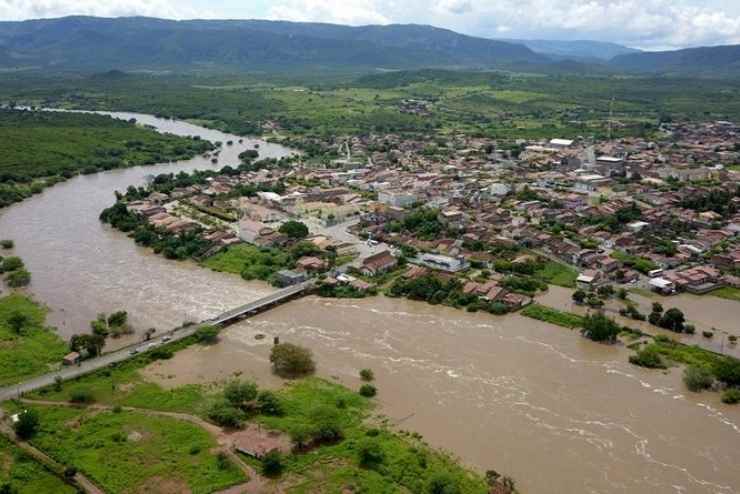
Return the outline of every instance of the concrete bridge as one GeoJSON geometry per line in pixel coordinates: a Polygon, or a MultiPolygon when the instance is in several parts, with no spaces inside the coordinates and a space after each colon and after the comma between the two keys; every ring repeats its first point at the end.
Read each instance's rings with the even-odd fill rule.
{"type": "Polygon", "coordinates": [[[114,352],[107,353],[97,358],[86,360],[75,366],[64,367],[58,371],[49,373],[12,386],[0,388],[0,402],[19,397],[23,394],[54,384],[57,379],[67,381],[96,371],[105,367],[131,359],[139,354],[169,343],[182,340],[195,334],[199,328],[205,325],[217,325],[224,326],[279,305],[304,294],[316,285],[312,280],[280,290],[258,300],[228,311],[202,323],[174,329],[148,341],[140,342],[123,348],[114,352]]]}

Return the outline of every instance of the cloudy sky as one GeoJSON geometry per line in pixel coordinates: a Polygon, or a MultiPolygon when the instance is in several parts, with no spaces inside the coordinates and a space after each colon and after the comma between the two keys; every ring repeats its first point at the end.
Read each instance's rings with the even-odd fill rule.
{"type": "Polygon", "coordinates": [[[665,49],[704,45],[740,44],[740,0],[0,0],[0,20],[12,20],[80,14],[107,16],[142,15],[177,19],[194,18],[260,18],[331,22],[356,25],[361,24],[413,23],[431,24],[478,36],[547,39],[592,39],[617,42],[646,49],[665,49]]]}

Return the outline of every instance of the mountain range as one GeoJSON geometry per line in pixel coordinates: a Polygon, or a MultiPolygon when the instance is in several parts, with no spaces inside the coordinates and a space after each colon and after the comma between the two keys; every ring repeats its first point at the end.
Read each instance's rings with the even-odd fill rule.
{"type": "Polygon", "coordinates": [[[252,71],[322,69],[360,70],[432,68],[503,69],[541,71],[557,73],[596,73],[629,72],[717,75],[740,75],[740,46],[699,48],[666,52],[644,52],[616,44],[590,41],[516,40],[496,40],[464,35],[445,29],[420,25],[375,25],[354,27],[330,24],[255,20],[198,20],[178,21],[140,17],[108,18],[74,16],[62,18],[0,23],[0,69],[75,70],[94,72],[112,70],[225,70],[252,71]]]}

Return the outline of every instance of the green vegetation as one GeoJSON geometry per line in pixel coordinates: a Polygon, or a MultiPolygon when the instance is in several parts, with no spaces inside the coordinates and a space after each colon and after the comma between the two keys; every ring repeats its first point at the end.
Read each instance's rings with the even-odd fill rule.
{"type": "Polygon", "coordinates": [[[11,443],[5,437],[0,437],[0,477],[0,492],[8,492],[20,494],[36,494],[43,493],[66,494],[74,494],[76,490],[51,473],[47,469],[11,443]]]}
{"type": "Polygon", "coordinates": [[[32,440],[33,444],[61,463],[73,466],[87,475],[107,492],[120,493],[138,489],[145,483],[156,482],[161,485],[168,484],[177,486],[180,491],[187,489],[194,493],[209,493],[246,480],[241,472],[231,464],[220,464],[212,451],[217,445],[215,439],[203,429],[190,423],[172,418],[125,411],[89,411],[64,407],[34,407],[40,416],[41,428],[32,440]]]}
{"type": "Polygon", "coordinates": [[[351,490],[355,492],[402,492],[428,493],[438,477],[447,478],[452,490],[442,492],[457,492],[461,494],[488,493],[485,480],[459,466],[451,457],[431,449],[416,436],[394,433],[386,429],[369,428],[363,423],[370,410],[370,401],[340,386],[318,379],[308,379],[296,382],[277,393],[286,413],[278,417],[261,416],[256,419],[269,428],[285,432],[293,438],[294,444],[307,446],[313,442],[315,448],[308,454],[297,453],[282,458],[283,474],[299,479],[295,492],[322,492],[337,494],[351,490]],[[344,439],[336,441],[337,435],[344,439]]]}
{"type": "Polygon", "coordinates": [[[53,365],[60,364],[62,359],[67,352],[67,348],[63,341],[49,328],[44,327],[46,311],[28,297],[17,294],[12,294],[0,299],[0,386],[6,386],[48,372],[53,365]]]}
{"type": "Polygon", "coordinates": [[[316,367],[311,351],[300,346],[288,343],[282,343],[273,346],[270,355],[270,361],[275,373],[283,377],[298,377],[308,375],[314,372],[316,367]]]}
{"type": "Polygon", "coordinates": [[[730,300],[736,301],[740,301],[740,289],[733,287],[725,287],[717,289],[711,292],[710,295],[730,300]]]}
{"type": "Polygon", "coordinates": [[[711,372],[704,367],[692,365],[686,368],[683,375],[683,380],[689,390],[693,392],[699,392],[710,388],[714,382],[714,378],[711,372]]]}
{"type": "Polygon", "coordinates": [[[299,240],[307,237],[309,233],[308,227],[304,223],[297,221],[290,220],[284,223],[280,226],[279,232],[295,240],[299,240]]]}
{"type": "Polygon", "coordinates": [[[294,261],[290,254],[282,250],[269,248],[262,248],[246,244],[239,244],[230,247],[204,261],[204,266],[215,271],[238,274],[248,281],[257,279],[267,281],[279,270],[292,268],[294,261]]]}
{"type": "Polygon", "coordinates": [[[583,318],[581,333],[588,338],[596,342],[609,343],[615,343],[622,329],[616,322],[600,312],[588,315],[583,318]]]}
{"type": "Polygon", "coordinates": [[[724,391],[722,395],[722,403],[734,405],[740,403],[740,388],[731,388],[724,391]]]}
{"type": "Polygon", "coordinates": [[[648,346],[639,350],[636,354],[629,357],[629,362],[636,365],[648,368],[656,368],[663,369],[667,367],[662,358],[660,352],[653,346],[648,346]]]}
{"type": "Polygon", "coordinates": [[[644,274],[646,274],[658,268],[656,264],[650,260],[645,258],[634,256],[622,251],[615,250],[610,256],[626,265],[627,265],[644,274]]]}
{"type": "Polygon", "coordinates": [[[582,327],[585,319],[581,316],[537,304],[532,304],[521,311],[521,315],[528,317],[553,324],[572,329],[582,327]]]}
{"type": "Polygon", "coordinates": [[[78,173],[89,173],[129,166],[151,164],[175,160],[186,159],[211,149],[212,145],[205,141],[160,134],[133,124],[105,116],[77,113],[0,110],[0,144],[4,151],[0,157],[0,207],[4,207],[41,191],[45,187],[66,179],[78,173]]]}
{"type": "Polygon", "coordinates": [[[550,284],[567,288],[575,288],[578,275],[577,270],[570,266],[552,261],[547,261],[541,269],[537,270],[534,275],[539,279],[550,284]]]}
{"type": "MultiPolygon", "coordinates": [[[[687,366],[684,376],[686,384],[693,390],[699,390],[709,388],[715,380],[729,387],[740,387],[740,359],[715,353],[697,346],[689,346],[663,336],[656,336],[651,343],[638,352],[638,356],[649,353],[654,362],[654,354],[658,355],[662,363],[670,362],[687,366]]],[[[639,365],[638,357],[633,356],[629,361],[639,365]]]]}

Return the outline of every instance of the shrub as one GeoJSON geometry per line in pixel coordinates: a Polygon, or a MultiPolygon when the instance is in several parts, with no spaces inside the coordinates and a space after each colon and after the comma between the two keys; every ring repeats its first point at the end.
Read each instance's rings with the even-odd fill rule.
{"type": "Polygon", "coordinates": [[[243,412],[239,409],[231,404],[228,400],[224,399],[213,403],[208,411],[208,418],[218,425],[223,427],[236,428],[240,427],[244,416],[243,412]]]}
{"type": "Polygon", "coordinates": [[[733,358],[726,358],[715,366],[715,374],[718,379],[729,386],[736,387],[740,387],[740,361],[733,358]]]}
{"type": "Polygon", "coordinates": [[[149,357],[150,355],[151,360],[168,360],[174,357],[174,352],[169,348],[164,348],[160,347],[153,350],[149,352],[149,357]]]}
{"type": "Polygon", "coordinates": [[[427,488],[427,492],[430,494],[460,494],[460,489],[458,483],[454,477],[448,473],[437,473],[430,478],[427,488]]]}
{"type": "Polygon", "coordinates": [[[25,410],[18,415],[18,420],[14,425],[15,434],[22,440],[27,440],[34,436],[38,430],[40,425],[40,420],[38,412],[32,409],[25,410]]]}
{"type": "Polygon", "coordinates": [[[74,403],[83,404],[87,404],[95,402],[94,396],[92,392],[89,388],[79,387],[72,390],[70,394],[70,401],[74,403]]]}
{"type": "Polygon", "coordinates": [[[6,273],[18,270],[24,268],[24,263],[20,258],[15,256],[4,258],[0,264],[0,273],[6,273]]]}
{"type": "Polygon", "coordinates": [[[0,247],[2,247],[2,249],[7,249],[5,250],[12,249],[14,246],[14,242],[13,240],[9,240],[5,239],[7,240],[1,240],[0,243],[0,247]]]}
{"type": "Polygon", "coordinates": [[[287,343],[276,344],[272,349],[270,357],[270,362],[272,363],[274,372],[283,377],[297,377],[312,374],[315,370],[315,365],[312,354],[309,350],[299,346],[287,343]]]}
{"type": "Polygon", "coordinates": [[[226,385],[224,392],[224,396],[230,404],[236,407],[243,407],[257,398],[258,394],[258,389],[256,383],[245,381],[232,381],[226,385]]]}
{"type": "Polygon", "coordinates": [[[708,338],[712,338],[714,335],[715,334],[711,331],[703,331],[702,333],[703,337],[708,338]]]}
{"type": "Polygon", "coordinates": [[[301,222],[295,221],[287,221],[280,227],[279,232],[293,239],[302,239],[307,237],[309,233],[308,227],[301,222]]]}
{"type": "Polygon", "coordinates": [[[378,441],[368,437],[362,440],[359,445],[357,450],[359,463],[363,468],[376,468],[384,462],[385,456],[383,451],[378,441]]]}
{"type": "Polygon", "coordinates": [[[266,453],[262,459],[262,473],[268,477],[275,477],[280,475],[284,468],[282,454],[276,448],[266,453]]]}
{"type": "Polygon", "coordinates": [[[374,380],[374,372],[370,369],[362,369],[359,374],[361,379],[366,382],[370,382],[374,380]]]}
{"type": "Polygon", "coordinates": [[[359,394],[364,397],[371,398],[377,395],[377,388],[374,386],[370,384],[365,384],[360,387],[359,394]]]}
{"type": "Polygon", "coordinates": [[[272,416],[282,416],[284,412],[283,406],[276,394],[270,391],[261,391],[257,399],[259,408],[262,414],[272,416]]]}
{"type": "Polygon", "coordinates": [[[740,389],[736,388],[730,388],[725,390],[722,396],[722,402],[726,404],[736,404],[740,403],[740,389]]]}
{"type": "Polygon", "coordinates": [[[649,346],[629,357],[629,360],[632,364],[648,368],[667,368],[656,348],[649,346]]]}
{"type": "Polygon", "coordinates": [[[731,388],[727,389],[722,394],[722,403],[725,403],[729,405],[737,405],[740,401],[740,389],[736,388],[731,388]]]}
{"type": "Polygon", "coordinates": [[[700,392],[711,387],[714,381],[714,378],[711,372],[702,367],[696,366],[689,366],[684,370],[683,379],[684,382],[690,391],[695,392],[700,392]]]}
{"type": "Polygon", "coordinates": [[[31,281],[31,276],[30,272],[24,269],[19,269],[9,273],[6,277],[6,281],[7,285],[11,288],[17,288],[24,287],[29,285],[31,281]]]}

